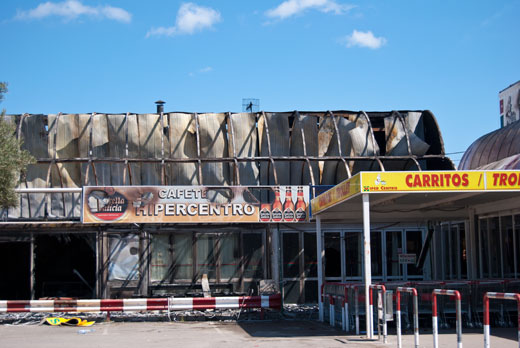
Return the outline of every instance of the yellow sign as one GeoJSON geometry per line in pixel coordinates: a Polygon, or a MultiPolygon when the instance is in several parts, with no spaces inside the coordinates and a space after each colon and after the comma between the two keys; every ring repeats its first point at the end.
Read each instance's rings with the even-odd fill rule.
{"type": "Polygon", "coordinates": [[[511,171],[428,171],[406,172],[362,172],[339,184],[328,191],[311,200],[312,214],[316,214],[349,198],[358,193],[418,192],[452,192],[475,191],[508,191],[513,190],[520,191],[520,171],[509,170],[511,171]]]}
{"type": "Polygon", "coordinates": [[[486,171],[486,186],[487,190],[520,190],[520,171],[486,171]]]}
{"type": "Polygon", "coordinates": [[[315,214],[344,200],[360,192],[360,174],[357,174],[349,179],[342,182],[319,196],[311,201],[312,207],[312,213],[315,214]]]}
{"type": "Polygon", "coordinates": [[[460,191],[485,190],[485,179],[483,171],[466,171],[462,172],[456,171],[430,171],[428,172],[365,172],[361,173],[363,192],[386,192],[397,191],[401,192],[405,191],[460,191]]]}

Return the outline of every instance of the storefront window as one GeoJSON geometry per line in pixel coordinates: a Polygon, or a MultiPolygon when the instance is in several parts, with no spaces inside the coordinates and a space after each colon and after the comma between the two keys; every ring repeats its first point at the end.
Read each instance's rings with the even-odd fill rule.
{"type": "Polygon", "coordinates": [[[283,274],[285,278],[294,278],[299,277],[299,254],[300,250],[299,243],[299,233],[283,233],[283,274]]]}
{"type": "Polygon", "coordinates": [[[240,278],[240,263],[239,236],[237,233],[230,233],[228,234],[221,235],[220,240],[221,273],[221,281],[229,281],[234,278],[240,278]]]}
{"type": "MultiPolygon", "coordinates": [[[[317,277],[317,260],[316,237],[316,233],[304,233],[304,261],[305,267],[304,271],[305,273],[305,277],[317,277]]],[[[307,287],[306,290],[307,292],[307,287]]]]}
{"type": "Polygon", "coordinates": [[[197,235],[197,242],[196,246],[197,254],[197,279],[199,279],[204,275],[202,274],[207,274],[208,278],[212,280],[216,280],[216,266],[215,249],[216,235],[212,234],[201,234],[203,233],[197,235]]]}
{"type": "Polygon", "coordinates": [[[172,235],[172,240],[173,260],[173,276],[174,280],[191,280],[193,277],[193,235],[190,231],[190,233],[176,233],[172,235]]]}
{"type": "MultiPolygon", "coordinates": [[[[416,260],[420,259],[419,256],[422,246],[422,231],[418,230],[414,231],[409,229],[406,233],[406,253],[411,254],[416,254],[416,260]]],[[[415,264],[408,264],[407,267],[408,276],[417,276],[422,275],[422,270],[418,269],[415,264]]]]}
{"type": "Polygon", "coordinates": [[[122,236],[118,235],[111,235],[109,238],[109,244],[110,252],[109,257],[108,280],[137,280],[139,277],[138,261],[139,263],[139,236],[137,235],[122,236]]]}
{"type": "Polygon", "coordinates": [[[362,277],[363,258],[362,247],[363,246],[362,239],[362,232],[345,232],[345,245],[346,255],[345,259],[346,265],[346,278],[355,277],[362,277]]]}
{"type": "Polygon", "coordinates": [[[516,253],[516,267],[517,275],[518,277],[518,272],[520,272],[520,215],[514,215],[514,223],[515,243],[516,249],[515,247],[516,253]]]}
{"type": "Polygon", "coordinates": [[[498,217],[494,217],[489,219],[488,224],[489,229],[488,231],[489,239],[489,243],[488,245],[489,249],[490,263],[491,273],[490,277],[500,277],[500,249],[499,222],[498,217]]]}
{"type": "Polygon", "coordinates": [[[151,281],[168,281],[169,275],[169,268],[171,264],[170,241],[170,235],[152,235],[152,254],[150,267],[151,271],[151,281]]]}
{"type": "Polygon", "coordinates": [[[372,271],[372,276],[381,276],[383,275],[382,271],[383,267],[382,258],[382,249],[381,232],[370,232],[371,253],[372,271]]]}
{"type": "Polygon", "coordinates": [[[504,273],[504,277],[509,278],[515,278],[515,272],[514,268],[515,264],[514,253],[514,247],[515,247],[513,235],[513,216],[510,215],[501,217],[501,228],[503,247],[503,259],[504,273]]]}
{"type": "Polygon", "coordinates": [[[402,253],[402,231],[386,231],[386,252],[387,272],[387,276],[392,277],[397,277],[401,276],[402,270],[400,269],[399,258],[398,254],[402,253]]]}
{"type": "Polygon", "coordinates": [[[325,253],[325,277],[341,277],[341,256],[340,237],[340,233],[325,233],[324,241],[325,253]]]}
{"type": "Polygon", "coordinates": [[[479,249],[480,261],[481,277],[485,277],[490,278],[489,265],[489,257],[488,250],[489,250],[488,246],[489,242],[488,233],[488,219],[479,219],[479,232],[480,236],[479,243],[479,249]]]}
{"type": "Polygon", "coordinates": [[[243,233],[244,257],[244,278],[263,278],[263,248],[262,233],[243,233]]]}

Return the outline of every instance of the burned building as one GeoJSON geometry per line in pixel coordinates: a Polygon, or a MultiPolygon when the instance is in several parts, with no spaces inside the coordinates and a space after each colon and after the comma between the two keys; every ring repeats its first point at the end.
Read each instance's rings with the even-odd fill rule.
{"type": "MultiPolygon", "coordinates": [[[[259,279],[273,279],[279,284],[288,302],[314,302],[317,296],[315,224],[306,220],[290,223],[272,218],[255,221],[218,220],[207,222],[194,212],[194,218],[176,221],[147,221],[142,223],[114,221],[85,222],[85,200],[83,188],[142,187],[196,188],[207,191],[204,198],[220,204],[231,204],[234,197],[249,197],[260,204],[271,204],[276,198],[276,189],[288,187],[305,187],[311,198],[361,171],[434,170],[451,170],[455,167],[444,154],[443,141],[434,115],[428,111],[359,112],[350,111],[229,113],[166,113],[160,110],[153,114],[102,114],[7,115],[6,120],[16,125],[16,135],[24,141],[23,147],[35,157],[36,162],[28,167],[17,190],[20,196],[19,207],[2,212],[0,244],[2,258],[0,295],[1,299],[22,299],[48,297],[112,298],[117,297],[154,296],[169,294],[182,295],[199,292],[203,274],[208,278],[212,291],[222,293],[254,293],[259,279]]],[[[403,274],[396,267],[393,255],[398,249],[418,253],[426,234],[425,226],[394,224],[373,232],[374,279],[428,279],[428,266],[420,270],[409,266],[403,274]]],[[[323,226],[325,249],[325,277],[331,280],[361,279],[361,229],[356,225],[337,225],[333,223],[323,226]]],[[[135,209],[152,196],[138,196],[129,202],[135,209]]],[[[294,199],[300,193],[291,188],[294,199]]],[[[94,203],[107,197],[93,197],[94,203]]]]}

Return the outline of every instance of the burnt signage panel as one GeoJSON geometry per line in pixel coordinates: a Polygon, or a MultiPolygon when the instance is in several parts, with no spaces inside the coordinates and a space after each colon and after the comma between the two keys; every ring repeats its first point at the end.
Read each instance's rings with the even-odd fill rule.
{"type": "Polygon", "coordinates": [[[82,223],[257,223],[261,222],[270,223],[291,223],[308,221],[309,191],[308,186],[275,186],[271,187],[217,186],[88,186],[83,189],[82,223]]]}

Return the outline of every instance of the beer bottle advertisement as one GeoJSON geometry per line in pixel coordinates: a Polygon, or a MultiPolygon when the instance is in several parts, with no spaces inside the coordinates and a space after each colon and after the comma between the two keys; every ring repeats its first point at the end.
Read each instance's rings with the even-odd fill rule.
{"type": "Polygon", "coordinates": [[[289,185],[286,188],[285,200],[283,210],[283,218],[285,222],[293,222],[295,217],[295,208],[294,203],[292,199],[292,189],[289,185]]]}
{"type": "Polygon", "coordinates": [[[281,222],[283,217],[282,215],[283,215],[282,209],[283,209],[281,200],[280,195],[280,190],[279,188],[275,188],[275,199],[272,205],[271,216],[273,222],[281,222]]]}
{"type": "Polygon", "coordinates": [[[264,222],[268,222],[271,221],[271,206],[272,205],[263,203],[261,206],[259,214],[260,221],[264,222]]]}
{"type": "Polygon", "coordinates": [[[306,220],[306,204],[304,198],[304,196],[303,187],[299,186],[297,192],[297,199],[295,217],[296,221],[300,222],[306,220]]]}

